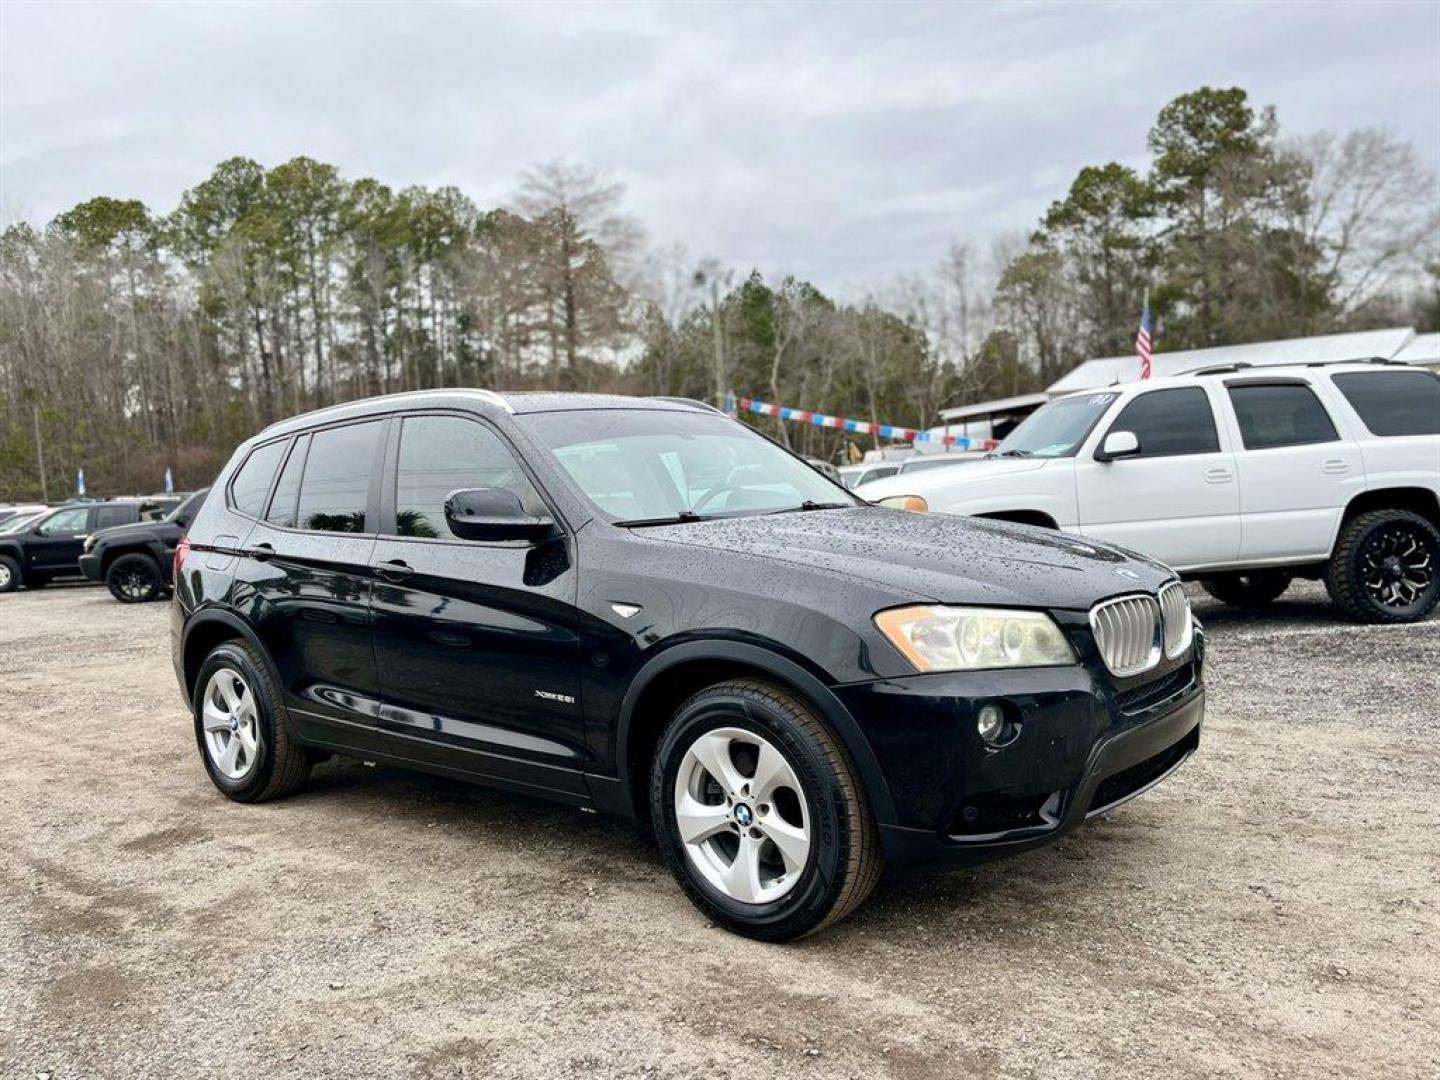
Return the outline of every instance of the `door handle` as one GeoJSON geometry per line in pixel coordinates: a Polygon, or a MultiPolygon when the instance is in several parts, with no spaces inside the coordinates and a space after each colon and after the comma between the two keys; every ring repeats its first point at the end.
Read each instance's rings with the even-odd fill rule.
{"type": "Polygon", "coordinates": [[[1221,484],[1230,482],[1233,478],[1234,474],[1231,470],[1222,468],[1210,469],[1204,474],[1204,478],[1207,483],[1214,484],[1221,484]]]}
{"type": "Polygon", "coordinates": [[[1328,459],[1322,465],[1322,472],[1328,474],[1337,475],[1346,473],[1349,469],[1348,463],[1340,459],[1328,459]]]}
{"type": "Polygon", "coordinates": [[[400,581],[414,573],[414,569],[402,560],[390,560],[375,564],[375,570],[380,576],[390,581],[400,581]]]}
{"type": "Polygon", "coordinates": [[[247,557],[255,559],[262,562],[267,561],[273,557],[275,553],[273,546],[268,543],[261,543],[251,546],[245,547],[241,549],[241,554],[247,557]]]}

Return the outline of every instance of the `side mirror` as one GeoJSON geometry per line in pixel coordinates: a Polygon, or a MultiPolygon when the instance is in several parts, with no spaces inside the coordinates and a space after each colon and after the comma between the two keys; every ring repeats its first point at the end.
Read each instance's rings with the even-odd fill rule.
{"type": "Polygon", "coordinates": [[[1140,444],[1137,436],[1132,431],[1111,431],[1106,436],[1099,451],[1094,455],[1097,461],[1108,461],[1140,453],[1140,444]]]}
{"type": "Polygon", "coordinates": [[[445,519],[450,530],[455,536],[465,539],[483,541],[541,540],[554,533],[555,523],[552,517],[531,515],[526,512],[519,497],[511,490],[500,488],[459,489],[450,493],[444,504],[445,519]]]}

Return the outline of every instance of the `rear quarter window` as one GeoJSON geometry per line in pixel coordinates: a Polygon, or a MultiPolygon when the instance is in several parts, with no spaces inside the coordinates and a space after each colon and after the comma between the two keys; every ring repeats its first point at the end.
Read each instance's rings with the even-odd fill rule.
{"type": "Polygon", "coordinates": [[[1331,379],[1372,434],[1383,437],[1440,434],[1440,377],[1421,371],[1377,371],[1336,374],[1331,379]]]}
{"type": "Polygon", "coordinates": [[[249,516],[258,518],[261,514],[277,467],[289,440],[281,440],[256,447],[248,456],[230,483],[230,505],[236,510],[249,516]]]}

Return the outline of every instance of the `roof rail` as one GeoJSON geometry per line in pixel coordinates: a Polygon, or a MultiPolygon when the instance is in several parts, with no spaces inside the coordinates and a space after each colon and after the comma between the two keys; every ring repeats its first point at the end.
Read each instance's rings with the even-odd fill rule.
{"type": "Polygon", "coordinates": [[[340,402],[274,421],[262,429],[262,433],[301,417],[310,420],[321,418],[329,414],[342,412],[352,407],[388,399],[409,403],[439,396],[472,394],[510,414],[514,414],[514,408],[502,394],[488,389],[458,387],[454,388],[433,388],[376,395],[340,402]]]}
{"type": "Polygon", "coordinates": [[[725,415],[721,410],[701,400],[680,396],[652,395],[651,400],[688,405],[710,411],[721,415],[725,415]]]}
{"type": "Polygon", "coordinates": [[[1343,364],[1360,363],[1392,366],[1412,366],[1404,361],[1376,356],[1367,358],[1356,359],[1306,362],[1305,366],[1313,368],[1343,364]]]}
{"type": "Polygon", "coordinates": [[[1189,374],[1196,377],[1236,372],[1253,367],[1251,363],[1242,361],[1229,364],[1213,366],[1195,370],[1189,374]]]}

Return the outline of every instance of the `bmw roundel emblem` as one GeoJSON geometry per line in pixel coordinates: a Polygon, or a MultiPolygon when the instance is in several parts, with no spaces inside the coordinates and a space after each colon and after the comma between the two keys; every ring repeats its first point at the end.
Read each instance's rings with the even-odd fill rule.
{"type": "Polygon", "coordinates": [[[734,814],[736,821],[743,827],[749,827],[753,820],[753,814],[750,807],[744,803],[738,803],[735,807],[734,814]]]}

